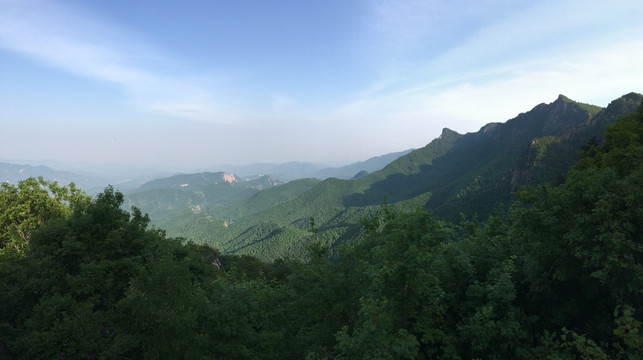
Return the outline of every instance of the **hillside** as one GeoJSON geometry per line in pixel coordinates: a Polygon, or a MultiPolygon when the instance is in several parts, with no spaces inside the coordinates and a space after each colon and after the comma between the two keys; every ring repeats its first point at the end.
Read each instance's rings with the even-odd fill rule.
{"type": "MultiPolygon", "coordinates": [[[[485,218],[499,205],[509,203],[512,192],[525,185],[560,182],[566,175],[568,167],[578,159],[578,153],[587,144],[598,141],[606,126],[618,117],[635,111],[642,98],[640,94],[631,93],[613,101],[605,108],[579,103],[561,95],[553,103],[536,105],[533,109],[503,123],[490,123],[474,133],[460,134],[445,128],[440,136],[425,146],[398,158],[380,170],[354,180],[330,178],[320,182],[291,182],[272,189],[228,196],[225,203],[207,208],[204,212],[188,211],[174,207],[162,216],[152,216],[154,224],[166,228],[171,236],[183,236],[215,245],[225,252],[251,254],[267,260],[283,256],[300,256],[307,243],[319,241],[333,248],[359,238],[359,219],[374,213],[384,200],[396,208],[420,207],[432,211],[445,220],[458,220],[461,214],[485,218]],[[318,232],[312,231],[311,218],[318,232]]],[[[131,204],[142,205],[131,196],[131,204]]]]}

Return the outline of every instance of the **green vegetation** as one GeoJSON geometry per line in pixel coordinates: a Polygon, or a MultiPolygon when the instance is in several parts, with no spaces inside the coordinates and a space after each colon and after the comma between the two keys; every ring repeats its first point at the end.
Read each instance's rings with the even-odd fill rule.
{"type": "Polygon", "coordinates": [[[67,187],[61,186],[56,182],[45,181],[41,176],[37,179],[30,178],[18,182],[17,186],[6,183],[0,184],[0,191],[2,195],[0,199],[0,251],[13,251],[20,253],[28,244],[32,233],[46,222],[67,217],[77,207],[88,201],[89,197],[72,183],[67,187]]]}
{"type": "Polygon", "coordinates": [[[133,205],[150,214],[152,225],[165,229],[170,236],[181,236],[196,242],[204,242],[216,247],[225,254],[251,254],[269,262],[281,257],[300,257],[312,241],[321,241],[335,255],[343,244],[360,241],[359,219],[373,215],[384,198],[395,210],[416,206],[433,213],[442,220],[458,222],[463,214],[467,218],[486,218],[498,207],[506,208],[511,202],[511,194],[523,186],[545,184],[555,185],[564,182],[569,166],[579,159],[578,153],[589,144],[602,142],[604,129],[619,117],[634,112],[643,97],[639,94],[632,93],[615,100],[605,108],[574,102],[562,95],[552,104],[542,104],[504,123],[488,124],[475,133],[460,134],[445,128],[442,135],[425,146],[398,158],[382,169],[354,180],[327,179],[323,181],[303,179],[261,190],[220,182],[223,173],[183,175],[153,182],[145,187],[166,187],[130,194],[126,198],[126,209],[133,205]],[[313,236],[308,226],[311,216],[320,231],[313,236]]]}
{"type": "MultiPolygon", "coordinates": [[[[643,116],[643,104],[636,113],[621,118],[606,129],[603,143],[588,146],[560,185],[547,184],[522,188],[509,208],[500,208],[485,221],[465,220],[452,225],[419,208],[403,210],[399,205],[381,205],[361,221],[361,240],[331,250],[323,238],[325,221],[310,216],[293,231],[306,231],[308,240],[307,252],[299,259],[281,258],[269,264],[247,255],[223,255],[213,248],[169,237],[161,230],[147,228],[150,219],[135,208],[130,213],[121,209],[124,196],[110,187],[89,202],[77,191],[66,191],[33,179],[19,187],[3,186],[0,194],[3,216],[11,218],[13,209],[24,209],[36,199],[48,206],[29,206],[29,219],[42,219],[18,251],[11,241],[3,241],[0,256],[0,357],[8,359],[134,359],[434,359],[643,359],[643,116]]],[[[267,235],[285,230],[270,223],[253,228],[266,250],[283,243],[267,235]]]]}

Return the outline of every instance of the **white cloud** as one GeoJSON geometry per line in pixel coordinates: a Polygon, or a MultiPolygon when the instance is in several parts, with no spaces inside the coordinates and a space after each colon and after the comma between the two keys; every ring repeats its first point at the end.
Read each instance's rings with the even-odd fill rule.
{"type": "Polygon", "coordinates": [[[116,27],[87,11],[52,2],[28,1],[7,1],[0,3],[0,47],[25,55],[52,66],[74,74],[120,86],[136,108],[174,117],[211,122],[227,122],[235,117],[218,113],[222,109],[214,95],[214,91],[203,84],[209,80],[195,81],[191,78],[179,75],[171,75],[171,70],[156,72],[152,69],[165,67],[173,61],[135,36],[116,27]]]}
{"type": "MultiPolygon", "coordinates": [[[[460,132],[475,131],[487,122],[505,121],[541,102],[553,101],[560,92],[575,100],[605,106],[608,101],[631,91],[642,91],[643,73],[637,70],[643,62],[643,41],[639,40],[643,29],[640,19],[643,14],[643,4],[636,2],[613,3],[575,2],[541,2],[530,5],[471,31],[457,46],[422,60],[414,57],[394,63],[373,84],[354,96],[352,101],[338,109],[337,116],[348,119],[358,119],[372,126],[386,127],[387,122],[393,121],[399,126],[424,130],[437,134],[444,125],[460,132]]],[[[400,21],[395,21],[399,34],[406,25],[400,21]]],[[[408,26],[409,31],[418,27],[418,23],[412,21],[408,26]]],[[[386,2],[397,6],[401,2],[386,2]]],[[[426,28],[431,29],[434,25],[427,23],[426,28]]],[[[409,13],[407,9],[397,14],[409,13]]]]}

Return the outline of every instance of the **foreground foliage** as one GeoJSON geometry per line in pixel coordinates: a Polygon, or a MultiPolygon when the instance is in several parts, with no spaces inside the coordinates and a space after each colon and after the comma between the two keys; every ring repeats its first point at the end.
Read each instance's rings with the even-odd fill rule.
{"type": "Polygon", "coordinates": [[[2,256],[0,270],[0,358],[109,358],[330,359],[641,359],[643,349],[643,106],[638,113],[619,120],[605,132],[605,143],[588,147],[561,185],[524,188],[508,211],[501,211],[484,222],[472,220],[450,225],[421,210],[401,211],[385,204],[376,215],[363,221],[364,241],[345,248],[331,258],[322,242],[312,242],[305,260],[281,259],[269,265],[249,256],[221,256],[215,249],[167,237],[161,230],[147,228],[149,219],[134,208],[131,214],[121,210],[122,195],[110,188],[93,200],[74,207],[68,215],[51,219],[34,232],[22,256],[2,256]]]}
{"type": "Polygon", "coordinates": [[[72,183],[68,187],[59,185],[55,182],[46,181],[41,177],[37,179],[31,178],[20,181],[16,186],[3,182],[0,186],[0,251],[14,251],[20,253],[27,245],[32,233],[45,223],[52,220],[68,217],[74,208],[89,201],[89,197],[72,183]]]}

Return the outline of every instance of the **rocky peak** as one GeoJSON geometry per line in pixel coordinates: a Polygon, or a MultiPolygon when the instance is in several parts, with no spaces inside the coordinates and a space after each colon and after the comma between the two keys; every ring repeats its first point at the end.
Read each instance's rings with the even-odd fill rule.
{"type": "Polygon", "coordinates": [[[461,135],[452,130],[444,127],[440,136],[439,135],[437,139],[442,139],[454,136],[459,136],[461,135]]]}
{"type": "Polygon", "coordinates": [[[222,174],[222,178],[225,182],[232,183],[237,182],[237,180],[234,174],[230,173],[224,173],[222,174]]]}
{"type": "Polygon", "coordinates": [[[555,102],[554,103],[560,102],[558,103],[574,103],[576,102],[572,100],[564,95],[560,94],[559,95],[555,102]]]}

